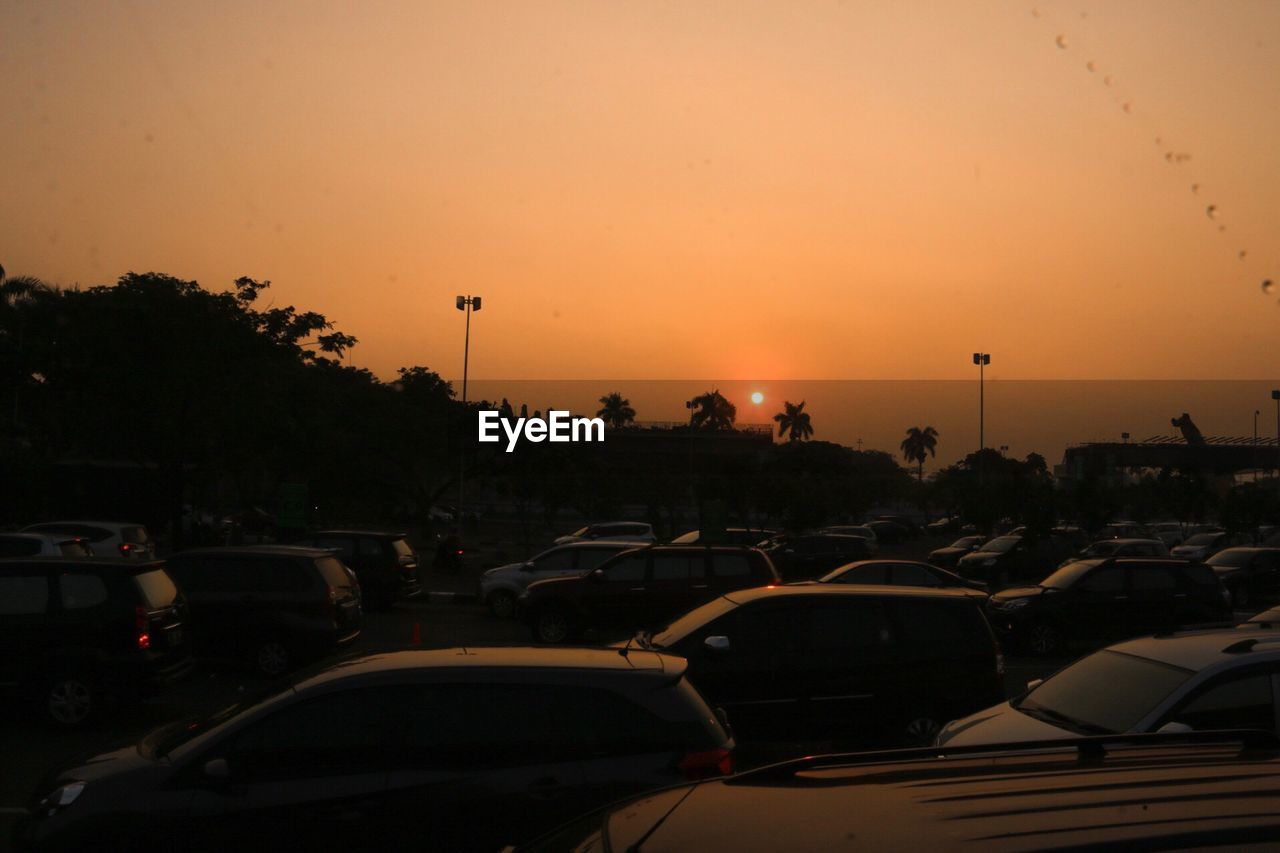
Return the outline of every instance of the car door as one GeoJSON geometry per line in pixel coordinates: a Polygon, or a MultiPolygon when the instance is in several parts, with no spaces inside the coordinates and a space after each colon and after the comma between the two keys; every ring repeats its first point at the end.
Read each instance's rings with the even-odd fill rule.
{"type": "Polygon", "coordinates": [[[1273,594],[1280,589],[1280,551],[1263,550],[1256,553],[1250,573],[1250,580],[1255,591],[1264,594],[1273,594]]]}
{"type": "Polygon", "coordinates": [[[1178,723],[1199,731],[1235,729],[1255,729],[1267,731],[1279,731],[1277,696],[1280,689],[1280,675],[1274,663],[1237,668],[1209,679],[1180,700],[1175,707],[1152,724],[1150,730],[1156,730],[1169,723],[1178,723]]]}
{"type": "Polygon", "coordinates": [[[1128,628],[1130,636],[1169,630],[1189,621],[1195,621],[1195,614],[1189,610],[1188,593],[1180,587],[1176,577],[1170,567],[1160,563],[1141,562],[1130,565],[1125,572],[1129,583],[1128,628]]]}
{"type": "Polygon", "coordinates": [[[1105,641],[1133,636],[1130,620],[1129,593],[1124,570],[1113,564],[1104,564],[1092,570],[1068,590],[1045,595],[1059,596],[1058,605],[1062,630],[1073,638],[1091,641],[1105,641]]]}
{"type": "Polygon", "coordinates": [[[650,626],[666,621],[692,608],[695,604],[694,583],[699,586],[698,594],[705,596],[707,585],[705,552],[694,552],[674,551],[670,552],[655,552],[651,559],[649,587],[645,600],[645,624],[650,626]]]}
{"type": "Polygon", "coordinates": [[[252,722],[198,760],[225,759],[228,777],[204,784],[204,795],[193,799],[193,806],[201,811],[192,820],[202,839],[219,839],[229,850],[246,844],[257,849],[297,850],[366,849],[378,831],[377,819],[383,811],[390,752],[387,715],[392,708],[385,690],[369,688],[344,690],[291,703],[252,722]]]}
{"type": "Polygon", "coordinates": [[[0,656],[0,686],[12,687],[24,682],[31,675],[47,676],[52,673],[41,672],[41,663],[47,653],[55,648],[57,637],[50,615],[51,583],[48,571],[41,567],[16,564],[0,567],[0,649],[5,650],[0,656]]]}
{"type": "Polygon", "coordinates": [[[893,676],[897,662],[891,658],[891,631],[882,603],[870,597],[846,600],[813,600],[806,602],[801,644],[784,659],[783,668],[798,673],[801,696],[801,734],[806,737],[847,736],[858,742],[874,742],[883,726],[882,712],[893,697],[893,676]]]}
{"type": "Polygon", "coordinates": [[[649,552],[643,551],[620,556],[617,560],[601,567],[585,578],[582,584],[582,607],[589,621],[596,626],[633,629],[646,626],[649,612],[649,579],[648,572],[649,552]]]}
{"type": "Polygon", "coordinates": [[[498,850],[505,844],[528,840],[531,834],[577,815],[590,792],[585,789],[582,761],[592,747],[586,738],[592,706],[582,691],[562,685],[506,682],[499,676],[496,682],[475,681],[407,685],[397,689],[391,700],[393,763],[387,778],[388,806],[380,816],[388,831],[381,839],[393,849],[413,849],[428,840],[433,850],[498,850]]]}
{"type": "Polygon", "coordinates": [[[753,575],[753,561],[747,554],[740,551],[726,551],[713,549],[710,554],[710,573],[707,579],[707,589],[701,600],[709,600],[717,596],[737,590],[774,582],[772,578],[762,579],[753,575]]]}

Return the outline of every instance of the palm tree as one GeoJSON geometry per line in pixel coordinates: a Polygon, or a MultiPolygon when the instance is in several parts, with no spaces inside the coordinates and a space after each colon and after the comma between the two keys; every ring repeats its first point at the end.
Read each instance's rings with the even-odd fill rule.
{"type": "Polygon", "coordinates": [[[601,418],[610,426],[614,428],[621,428],[634,422],[636,412],[631,406],[629,400],[624,398],[621,393],[616,391],[598,399],[603,406],[595,415],[601,418]]]}
{"type": "Polygon", "coordinates": [[[904,458],[917,463],[918,467],[918,480],[922,481],[923,464],[927,456],[936,456],[937,432],[931,425],[924,428],[914,427],[907,429],[907,438],[902,441],[900,445],[904,458]]]}
{"type": "Polygon", "coordinates": [[[690,423],[692,427],[715,431],[726,430],[732,430],[736,415],[736,407],[732,404],[716,389],[694,398],[691,402],[693,410],[690,423]]]}
{"type": "Polygon", "coordinates": [[[812,427],[809,413],[804,412],[805,401],[802,400],[799,404],[793,404],[788,401],[784,403],[784,411],[775,415],[773,419],[779,424],[779,435],[788,434],[788,441],[793,442],[806,440],[812,436],[814,431],[812,427]]]}

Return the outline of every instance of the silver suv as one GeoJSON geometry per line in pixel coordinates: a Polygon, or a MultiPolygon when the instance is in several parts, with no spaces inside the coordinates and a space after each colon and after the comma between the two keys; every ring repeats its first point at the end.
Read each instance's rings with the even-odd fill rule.
{"type": "Polygon", "coordinates": [[[551,578],[581,575],[591,571],[607,559],[623,551],[639,547],[639,543],[627,541],[597,541],[557,545],[524,562],[514,563],[491,569],[483,574],[480,581],[479,598],[500,619],[514,616],[516,601],[531,582],[551,578]]]}
{"type": "Polygon", "coordinates": [[[156,557],[155,546],[143,524],[133,523],[90,521],[57,521],[34,524],[24,528],[22,532],[53,534],[70,538],[76,537],[85,539],[95,555],[103,557],[117,557],[140,560],[150,560],[156,557]]]}

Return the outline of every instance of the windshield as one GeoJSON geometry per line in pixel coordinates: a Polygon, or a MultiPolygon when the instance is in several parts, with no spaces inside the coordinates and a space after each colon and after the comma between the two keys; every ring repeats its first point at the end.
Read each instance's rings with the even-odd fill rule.
{"type": "Polygon", "coordinates": [[[1193,546],[1212,545],[1221,534],[1217,533],[1204,533],[1193,535],[1185,540],[1184,545],[1193,546]]]}
{"type": "Polygon", "coordinates": [[[584,526],[569,534],[569,536],[574,537],[585,537],[592,528],[589,526],[584,526]]]}
{"type": "Polygon", "coordinates": [[[739,605],[722,596],[685,614],[652,635],[650,645],[656,648],[670,648],[701,627],[735,609],[739,605]]]}
{"type": "Polygon", "coordinates": [[[154,610],[171,606],[179,593],[168,573],[161,568],[136,574],[134,579],[145,600],[148,607],[154,610]]]}
{"type": "Polygon", "coordinates": [[[956,548],[968,549],[979,543],[982,540],[978,537],[963,537],[950,544],[949,547],[956,548]]]}
{"type": "Polygon", "coordinates": [[[1121,545],[1117,540],[1108,540],[1107,541],[1097,542],[1085,549],[1082,555],[1087,556],[1108,556],[1114,553],[1120,549],[1121,545]]]}
{"type": "Polygon", "coordinates": [[[993,539],[983,544],[979,550],[980,552],[1003,553],[1008,552],[1019,543],[1021,537],[1011,536],[1006,536],[993,539]]]}
{"type": "Polygon", "coordinates": [[[1060,568],[1041,581],[1039,585],[1046,588],[1063,590],[1072,586],[1100,562],[1096,560],[1085,561],[1083,560],[1070,563],[1060,568]]]}
{"type": "Polygon", "coordinates": [[[414,552],[412,548],[405,539],[394,539],[391,543],[394,552],[399,556],[414,556],[414,552]]]}
{"type": "Polygon", "coordinates": [[[293,690],[293,683],[283,685],[266,685],[248,689],[240,686],[241,696],[236,701],[213,712],[171,722],[154,730],[142,738],[138,745],[139,752],[145,757],[152,759],[163,758],[179,747],[212,730],[250,708],[293,690]]]}
{"type": "Polygon", "coordinates": [[[1246,550],[1227,549],[1209,557],[1206,562],[1209,566],[1224,568],[1237,568],[1247,565],[1254,553],[1246,550]]]}
{"type": "Polygon", "coordinates": [[[1109,650],[1104,650],[1077,661],[1049,678],[1013,705],[1023,713],[1065,727],[1081,734],[1126,732],[1130,730],[1160,703],[1193,675],[1192,671],[1148,659],[1109,650]]]}

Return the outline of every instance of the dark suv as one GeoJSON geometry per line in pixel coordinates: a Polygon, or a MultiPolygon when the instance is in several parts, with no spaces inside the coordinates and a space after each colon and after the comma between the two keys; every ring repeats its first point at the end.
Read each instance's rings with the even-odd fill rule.
{"type": "Polygon", "coordinates": [[[777,568],[781,577],[788,581],[818,578],[839,567],[853,562],[871,558],[874,550],[866,538],[851,535],[814,533],[801,535],[782,535],[770,540],[763,548],[777,568]]]}
{"type": "Polygon", "coordinates": [[[1035,538],[1022,535],[1003,535],[987,541],[976,550],[961,557],[956,564],[955,572],[964,578],[985,583],[992,589],[997,589],[1018,581],[1037,581],[1051,573],[1064,559],[1080,549],[1073,538],[1054,536],[1035,538]]]}
{"type": "Polygon", "coordinates": [[[1109,558],[1076,561],[1059,569],[1036,586],[1005,589],[988,599],[988,616],[998,632],[1036,654],[1049,655],[1062,651],[1070,643],[1085,643],[1095,646],[1143,634],[1174,630],[1183,626],[1231,619],[1230,597],[1213,570],[1203,564],[1171,559],[1109,558]]]}
{"type": "Polygon", "coordinates": [[[626,632],[659,624],[706,601],[730,591],[780,582],[770,558],[758,549],[727,546],[651,546],[624,551],[583,576],[542,580],[530,584],[518,601],[518,614],[531,628],[536,639],[543,642],[561,642],[581,636],[588,629],[609,629],[626,632]]]}
{"type": "Polygon", "coordinates": [[[360,594],[353,575],[330,550],[288,546],[246,546],[189,550],[172,556],[166,565],[189,599],[196,654],[206,657],[249,660],[262,674],[273,676],[284,672],[300,660],[316,657],[354,640],[360,634],[363,618],[360,594]]]}
{"type": "Polygon", "coordinates": [[[928,590],[886,586],[817,584],[744,590],[726,595],[684,615],[650,638],[639,634],[635,642],[689,659],[689,677],[712,703],[726,710],[737,734],[745,741],[793,741],[806,738],[847,738],[859,744],[930,743],[943,722],[1003,699],[1003,657],[979,601],[962,590],[928,590]]]}
{"type": "Polygon", "coordinates": [[[612,649],[538,649],[525,647],[406,651],[349,660],[266,696],[248,697],[208,718],[175,721],[128,747],[51,774],[31,798],[29,812],[15,831],[15,848],[23,850],[496,850],[528,839],[581,812],[645,790],[728,773],[735,743],[684,674],[685,661],[633,648],[625,658],[612,649]]]}
{"type": "Polygon", "coordinates": [[[106,698],[168,683],[186,674],[193,665],[186,603],[161,563],[96,559],[35,558],[0,562],[0,685],[37,699],[50,719],[63,726],[77,726],[90,720],[103,709],[106,698]]]}
{"type": "Polygon", "coordinates": [[[310,533],[298,540],[295,544],[335,550],[344,563],[356,573],[361,586],[364,604],[369,610],[390,608],[397,600],[412,598],[422,594],[418,575],[419,559],[408,542],[406,534],[363,530],[323,530],[310,533]]]}

